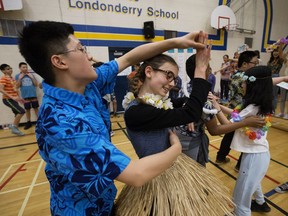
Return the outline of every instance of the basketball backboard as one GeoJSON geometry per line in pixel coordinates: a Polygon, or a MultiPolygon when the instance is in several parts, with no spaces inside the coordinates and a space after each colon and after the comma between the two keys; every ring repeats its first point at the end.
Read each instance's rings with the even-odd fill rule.
{"type": "Polygon", "coordinates": [[[221,5],[221,6],[216,7],[213,11],[211,15],[211,27],[215,28],[216,29],[220,29],[224,28],[227,30],[236,30],[237,25],[238,26],[236,22],[236,17],[234,13],[231,8],[225,5],[221,5]]]}
{"type": "Polygon", "coordinates": [[[21,10],[23,7],[22,0],[0,0],[0,10],[6,11],[17,10],[21,10]]]}

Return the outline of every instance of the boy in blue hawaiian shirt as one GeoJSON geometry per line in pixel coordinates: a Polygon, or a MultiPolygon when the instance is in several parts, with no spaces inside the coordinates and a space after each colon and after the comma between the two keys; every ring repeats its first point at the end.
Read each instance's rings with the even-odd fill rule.
{"type": "Polygon", "coordinates": [[[181,152],[181,146],[179,140],[175,134],[171,132],[170,137],[171,147],[162,152],[133,161],[112,144],[109,137],[110,115],[102,101],[102,97],[107,94],[111,94],[114,88],[117,74],[128,67],[156,55],[173,48],[184,48],[193,47],[199,49],[207,49],[205,45],[207,38],[207,34],[202,32],[191,33],[179,38],[175,38],[155,43],[151,43],[137,47],[123,56],[102,65],[94,70],[92,66],[92,57],[88,55],[86,49],[74,35],[74,31],[71,25],[64,23],[48,21],[38,21],[25,26],[19,38],[19,50],[32,69],[44,79],[42,86],[44,94],[36,127],[36,134],[40,154],[47,164],[45,171],[50,184],[51,192],[50,206],[52,215],[111,215],[113,205],[117,190],[114,184],[114,179],[135,186],[141,186],[170,167],[181,152]]]}

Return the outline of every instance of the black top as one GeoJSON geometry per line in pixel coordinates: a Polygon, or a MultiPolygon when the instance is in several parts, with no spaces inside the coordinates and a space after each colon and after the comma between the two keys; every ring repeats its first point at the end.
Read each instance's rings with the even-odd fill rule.
{"type": "Polygon", "coordinates": [[[182,98],[171,100],[173,103],[174,109],[167,109],[169,110],[160,109],[150,105],[142,103],[136,106],[132,106],[126,111],[124,116],[126,124],[126,126],[132,130],[139,131],[152,130],[159,129],[181,125],[199,121],[201,117],[204,104],[207,100],[207,96],[209,91],[211,87],[211,84],[205,80],[200,78],[195,78],[193,81],[193,90],[189,98],[182,98]],[[186,104],[183,106],[184,102],[186,104]]]}

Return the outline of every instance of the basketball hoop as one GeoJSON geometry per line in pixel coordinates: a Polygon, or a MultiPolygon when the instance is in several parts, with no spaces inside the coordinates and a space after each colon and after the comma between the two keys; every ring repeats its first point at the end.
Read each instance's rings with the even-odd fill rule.
{"type": "Polygon", "coordinates": [[[213,11],[211,15],[211,26],[212,28],[220,30],[220,29],[224,29],[227,31],[235,28],[237,28],[230,25],[233,24],[237,23],[235,14],[234,13],[231,8],[230,8],[226,5],[222,5],[217,7],[213,10],[213,11]]]}
{"type": "Polygon", "coordinates": [[[239,26],[239,24],[230,24],[226,25],[222,28],[225,29],[227,31],[236,31],[239,26]]]}

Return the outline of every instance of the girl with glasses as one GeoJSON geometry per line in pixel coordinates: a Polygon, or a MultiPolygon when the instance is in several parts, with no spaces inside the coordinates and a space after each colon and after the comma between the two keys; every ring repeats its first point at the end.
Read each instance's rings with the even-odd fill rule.
{"type": "MultiPolygon", "coordinates": [[[[175,79],[178,75],[179,69],[177,64],[174,59],[166,55],[162,54],[149,59],[143,62],[137,74],[134,78],[137,82],[131,87],[132,91],[127,94],[124,99],[123,104],[125,111],[124,117],[128,134],[132,144],[139,158],[165,151],[170,145],[168,138],[169,129],[175,126],[189,123],[194,121],[198,121],[201,116],[203,104],[206,100],[210,85],[205,79],[205,73],[210,57],[210,47],[203,50],[198,50],[195,77],[193,83],[194,87],[193,91],[188,98],[181,98],[172,100],[166,96],[175,85],[175,79]]],[[[116,202],[116,215],[153,215],[158,216],[181,215],[219,215],[230,214],[231,208],[229,204],[233,206],[226,188],[208,171],[188,157],[183,154],[178,157],[173,165],[162,174],[144,185],[138,188],[126,185],[123,189],[116,202]]]]}

